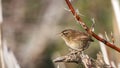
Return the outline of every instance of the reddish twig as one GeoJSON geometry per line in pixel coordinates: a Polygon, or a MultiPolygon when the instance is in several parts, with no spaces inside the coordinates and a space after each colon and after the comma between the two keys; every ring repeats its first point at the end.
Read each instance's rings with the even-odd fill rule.
{"type": "Polygon", "coordinates": [[[117,51],[120,52],[120,48],[116,47],[117,46],[113,44],[100,37],[96,34],[88,27],[86,25],[82,20],[78,14],[76,12],[69,0],[65,0],[70,10],[75,17],[75,18],[79,23],[87,32],[88,33],[95,38],[100,41],[104,43],[104,44],[117,51]]]}

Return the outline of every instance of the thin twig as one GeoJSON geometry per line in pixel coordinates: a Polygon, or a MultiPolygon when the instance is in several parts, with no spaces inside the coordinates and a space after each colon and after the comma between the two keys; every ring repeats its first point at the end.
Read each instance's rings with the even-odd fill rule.
{"type": "Polygon", "coordinates": [[[92,31],[91,30],[82,20],[79,15],[75,12],[75,10],[72,5],[70,1],[69,0],[65,0],[66,2],[66,3],[71,11],[75,18],[79,23],[87,32],[88,33],[92,36],[106,45],[115,50],[119,52],[120,52],[120,48],[119,48],[115,45],[100,37],[92,31]]]}
{"type": "Polygon", "coordinates": [[[113,45],[115,42],[115,41],[113,33],[111,31],[111,38],[113,45]]]}

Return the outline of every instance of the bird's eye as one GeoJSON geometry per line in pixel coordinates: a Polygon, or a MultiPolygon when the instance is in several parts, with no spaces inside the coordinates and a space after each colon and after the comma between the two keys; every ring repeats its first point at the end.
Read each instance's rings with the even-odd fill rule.
{"type": "Polygon", "coordinates": [[[68,32],[63,32],[64,35],[68,35],[68,32]]]}

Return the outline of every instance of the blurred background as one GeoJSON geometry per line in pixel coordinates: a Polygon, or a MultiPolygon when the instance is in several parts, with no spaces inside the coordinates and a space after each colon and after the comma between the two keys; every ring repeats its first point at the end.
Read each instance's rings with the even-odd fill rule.
{"type": "MultiPolygon", "coordinates": [[[[56,68],[57,65],[60,64],[60,68],[80,68],[80,66],[76,64],[72,63],[73,64],[63,63],[54,63],[53,60],[57,57],[62,56],[68,53],[69,52],[68,48],[64,42],[57,34],[63,30],[69,28],[84,31],[81,27],[76,21],[71,13],[71,12],[64,10],[68,7],[67,6],[64,0],[4,0],[2,1],[3,13],[3,39],[5,39],[8,47],[14,53],[19,65],[23,68],[56,68]]],[[[108,37],[111,37],[110,34],[112,31],[117,42],[114,43],[118,45],[119,39],[120,38],[116,21],[114,14],[113,8],[110,0],[73,0],[72,3],[75,9],[80,11],[80,15],[83,20],[88,26],[89,28],[92,24],[92,18],[94,18],[95,22],[95,33],[98,34],[100,33],[104,35],[106,31],[108,35],[108,37]]],[[[85,52],[87,54],[91,57],[96,59],[96,54],[100,51],[100,47],[98,42],[95,38],[94,40],[95,40],[85,52]]],[[[107,46],[107,51],[110,59],[117,63],[119,62],[118,58],[120,55],[119,53],[108,47],[107,46]]]]}

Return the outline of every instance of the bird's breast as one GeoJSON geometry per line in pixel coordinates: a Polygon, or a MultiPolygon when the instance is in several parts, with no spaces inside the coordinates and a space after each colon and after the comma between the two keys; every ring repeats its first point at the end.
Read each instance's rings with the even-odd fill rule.
{"type": "Polygon", "coordinates": [[[79,43],[73,42],[66,42],[67,46],[73,49],[78,50],[80,47],[79,43]]]}

